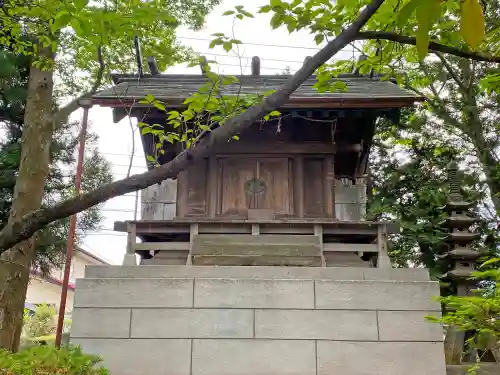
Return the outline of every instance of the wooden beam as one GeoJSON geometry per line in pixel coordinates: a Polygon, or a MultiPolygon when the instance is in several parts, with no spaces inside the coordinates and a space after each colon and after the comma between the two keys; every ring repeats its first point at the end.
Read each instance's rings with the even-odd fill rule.
{"type": "Polygon", "coordinates": [[[144,243],[135,243],[135,250],[158,251],[189,251],[190,246],[189,242],[148,242],[144,243]]]}
{"type": "Polygon", "coordinates": [[[329,154],[351,152],[358,152],[362,150],[362,145],[358,144],[336,144],[316,142],[303,143],[265,142],[258,144],[252,143],[248,143],[243,140],[242,141],[234,142],[219,146],[215,146],[214,150],[215,154],[231,154],[231,157],[252,155],[253,154],[288,154],[292,155],[301,154],[329,154]]]}
{"type": "Polygon", "coordinates": [[[124,255],[123,264],[128,266],[133,265],[137,265],[136,254],[135,256],[136,234],[136,224],[128,222],[127,225],[127,241],[126,254],[124,255]]]}
{"type": "Polygon", "coordinates": [[[378,249],[377,244],[367,244],[345,243],[323,243],[323,251],[328,252],[355,252],[374,253],[378,253],[378,249]]]}
{"type": "Polygon", "coordinates": [[[387,242],[387,229],[385,225],[381,225],[378,227],[377,236],[378,255],[377,264],[377,268],[388,269],[392,268],[390,259],[388,255],[387,242]]]}

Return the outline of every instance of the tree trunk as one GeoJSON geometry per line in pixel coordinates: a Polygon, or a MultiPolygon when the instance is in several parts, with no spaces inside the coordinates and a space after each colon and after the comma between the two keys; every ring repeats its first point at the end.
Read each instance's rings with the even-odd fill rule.
{"type": "MultiPolygon", "coordinates": [[[[22,140],[21,162],[14,192],[14,197],[7,227],[27,214],[41,207],[45,183],[49,172],[50,154],[50,148],[53,128],[52,123],[47,120],[51,118],[53,85],[53,70],[41,70],[31,66],[28,89],[28,97],[26,102],[22,140]]],[[[32,238],[19,243],[12,248],[3,252],[0,257],[0,347],[13,351],[18,349],[23,319],[24,306],[30,274],[31,265],[35,257],[34,236],[32,238]]],[[[42,48],[39,55],[52,60],[52,52],[42,48]]]]}

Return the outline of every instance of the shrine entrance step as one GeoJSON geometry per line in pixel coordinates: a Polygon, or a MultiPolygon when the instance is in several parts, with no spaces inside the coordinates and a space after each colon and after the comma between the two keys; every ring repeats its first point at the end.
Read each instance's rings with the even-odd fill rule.
{"type": "Polygon", "coordinates": [[[323,266],[320,237],[312,235],[262,235],[200,234],[193,237],[191,253],[191,260],[193,265],[249,266],[323,266]]]}

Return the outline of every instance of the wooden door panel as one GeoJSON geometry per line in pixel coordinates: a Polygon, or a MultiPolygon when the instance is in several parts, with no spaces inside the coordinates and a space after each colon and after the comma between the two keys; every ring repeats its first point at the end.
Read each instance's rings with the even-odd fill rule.
{"type": "Polygon", "coordinates": [[[264,194],[261,208],[266,209],[272,209],[277,214],[291,214],[291,201],[292,193],[290,183],[289,159],[285,158],[269,158],[259,160],[258,177],[265,182],[266,189],[264,194]]]}
{"type": "Polygon", "coordinates": [[[304,159],[303,178],[304,176],[303,186],[304,216],[306,217],[325,217],[324,186],[324,160],[319,158],[318,159],[306,158],[304,159]]]}
{"type": "Polygon", "coordinates": [[[245,216],[248,209],[248,201],[245,192],[245,183],[255,177],[256,163],[254,159],[236,158],[225,158],[221,160],[222,169],[221,188],[221,215],[238,216],[245,216]]]}

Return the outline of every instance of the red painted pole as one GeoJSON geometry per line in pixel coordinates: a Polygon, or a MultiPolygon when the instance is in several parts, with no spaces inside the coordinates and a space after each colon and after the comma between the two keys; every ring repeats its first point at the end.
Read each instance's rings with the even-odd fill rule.
{"type": "MultiPolygon", "coordinates": [[[[74,240],[76,228],[76,224],[77,216],[73,214],[70,218],[65,265],[63,281],[59,309],[55,344],[58,349],[61,345],[63,331],[67,297],[69,282],[71,265],[74,248],[74,240]]],[[[83,116],[82,125],[79,137],[80,138],[76,172],[75,181],[75,193],[76,195],[80,193],[81,181],[83,169],[86,136],[88,121],[88,114],[89,110],[92,105],[90,100],[82,100],[80,105],[83,109],[83,116]]]]}

